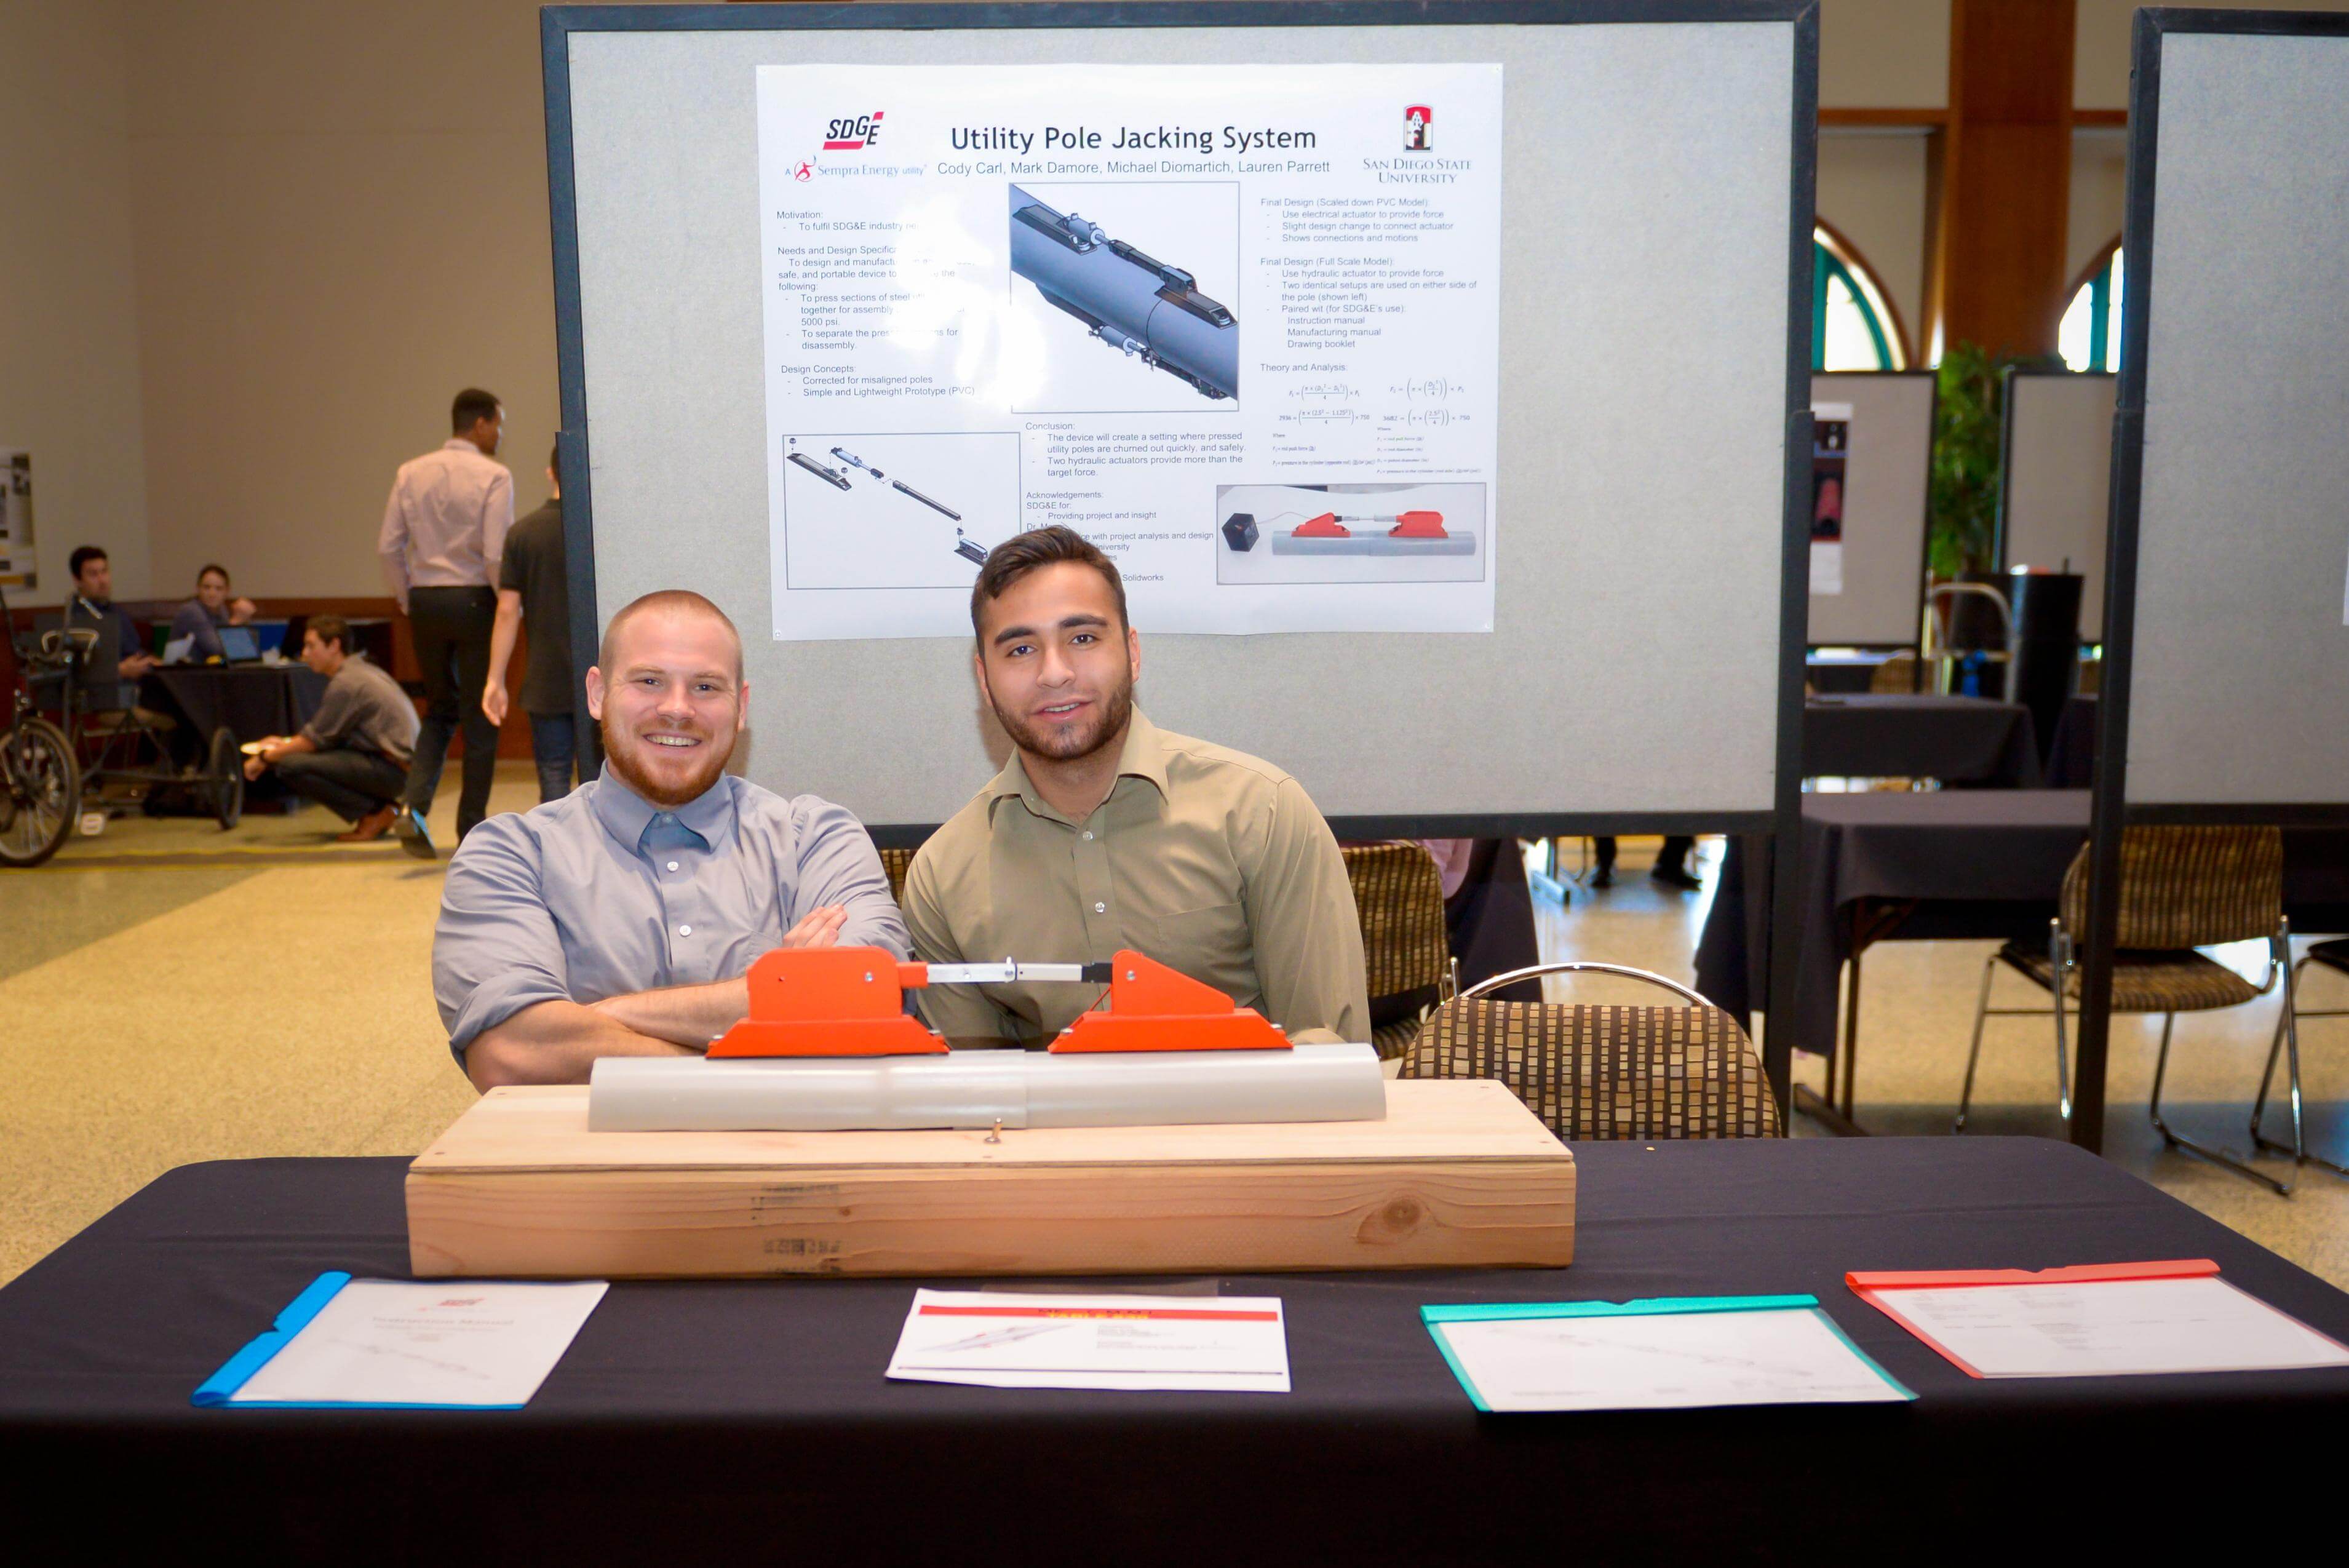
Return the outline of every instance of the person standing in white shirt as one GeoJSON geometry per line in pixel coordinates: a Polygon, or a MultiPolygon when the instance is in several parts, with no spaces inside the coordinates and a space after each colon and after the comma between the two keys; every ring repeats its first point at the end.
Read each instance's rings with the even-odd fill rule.
{"type": "Polygon", "coordinates": [[[465,746],[457,826],[460,840],[483,818],[493,774],[499,731],[481,709],[496,605],[495,590],[506,534],[513,524],[513,482],[509,470],[493,460],[502,438],[503,410],[493,394],[470,387],[455,396],[451,411],[452,437],[439,449],[401,465],[392,488],[378,545],[385,578],[402,611],[409,616],[426,688],[427,705],[395,828],[409,852],[429,859],[436,852],[424,823],[440,778],[451,732],[461,727],[465,746]]]}

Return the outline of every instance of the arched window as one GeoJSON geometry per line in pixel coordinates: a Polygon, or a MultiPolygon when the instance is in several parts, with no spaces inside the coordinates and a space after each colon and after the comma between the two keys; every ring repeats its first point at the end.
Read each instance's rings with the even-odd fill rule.
{"type": "Polygon", "coordinates": [[[1813,364],[1819,370],[1889,370],[1906,369],[1908,358],[1904,336],[1881,284],[1853,246],[1824,223],[1815,226],[1814,268],[1813,364]]]}
{"type": "Polygon", "coordinates": [[[2117,238],[2075,288],[2059,326],[2058,350],[2072,371],[2117,371],[2120,358],[2123,254],[2117,238]]]}

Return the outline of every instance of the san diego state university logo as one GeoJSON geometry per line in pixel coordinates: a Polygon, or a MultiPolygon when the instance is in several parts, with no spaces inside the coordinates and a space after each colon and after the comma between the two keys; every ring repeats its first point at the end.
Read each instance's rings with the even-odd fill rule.
{"type": "Polygon", "coordinates": [[[1403,151],[1415,152],[1432,151],[1432,107],[1416,105],[1406,108],[1403,124],[1403,151]]]}
{"type": "Polygon", "coordinates": [[[828,122],[822,149],[826,151],[856,151],[875,145],[884,117],[884,111],[874,111],[869,114],[833,119],[828,122]]]}

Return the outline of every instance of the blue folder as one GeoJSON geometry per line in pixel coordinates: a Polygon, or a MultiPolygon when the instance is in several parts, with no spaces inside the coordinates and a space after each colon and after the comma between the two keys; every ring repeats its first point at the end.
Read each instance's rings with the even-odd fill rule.
{"type": "Polygon", "coordinates": [[[321,1274],[279,1314],[272,1328],[244,1345],[193,1392],[191,1404],[201,1408],[338,1408],[512,1410],[523,1408],[521,1404],[466,1405],[358,1401],[247,1401],[232,1404],[232,1397],[314,1319],[353,1277],[346,1272],[332,1271],[321,1274]]]}

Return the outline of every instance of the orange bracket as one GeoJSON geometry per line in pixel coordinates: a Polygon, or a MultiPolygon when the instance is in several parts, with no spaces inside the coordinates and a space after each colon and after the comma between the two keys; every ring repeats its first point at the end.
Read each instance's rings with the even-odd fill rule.
{"type": "Polygon", "coordinates": [[[1121,949],[1112,960],[1108,1012],[1090,1011],[1080,1015],[1050,1048],[1053,1054],[1100,1052],[1153,1052],[1289,1049],[1289,1038],[1254,1010],[1236,1007],[1228,995],[1134,951],[1121,949]]]}
{"type": "Polygon", "coordinates": [[[749,1013],[707,1049],[711,1058],[864,1056],[946,1054],[945,1040],[903,1011],[905,982],[923,983],[920,965],[901,965],[892,953],[874,946],[824,949],[776,949],[760,957],[749,971],[749,1013]]]}
{"type": "Polygon", "coordinates": [[[1343,538],[1351,536],[1351,531],[1338,521],[1334,513],[1325,513],[1297,526],[1292,532],[1292,536],[1301,538],[1343,538]]]}
{"type": "Polygon", "coordinates": [[[1389,530],[1388,536],[1399,538],[1449,538],[1441,512],[1430,510],[1414,510],[1402,512],[1396,518],[1396,526],[1389,530]]]}

